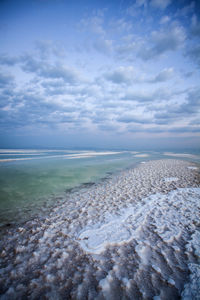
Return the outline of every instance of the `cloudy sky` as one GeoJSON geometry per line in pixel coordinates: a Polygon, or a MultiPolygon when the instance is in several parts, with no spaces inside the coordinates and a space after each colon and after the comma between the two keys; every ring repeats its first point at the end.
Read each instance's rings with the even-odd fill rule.
{"type": "Polygon", "coordinates": [[[30,0],[1,0],[0,6],[0,147],[103,147],[107,148],[168,147],[176,148],[195,147],[200,146],[200,71],[200,1],[172,0],[30,0]]]}

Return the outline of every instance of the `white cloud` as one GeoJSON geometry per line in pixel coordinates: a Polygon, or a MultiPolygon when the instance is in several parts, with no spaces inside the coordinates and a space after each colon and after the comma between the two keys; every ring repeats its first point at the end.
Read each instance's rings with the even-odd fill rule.
{"type": "Polygon", "coordinates": [[[155,8],[157,8],[163,10],[170,5],[171,1],[172,0],[151,0],[150,5],[155,8]]]}
{"type": "Polygon", "coordinates": [[[160,21],[160,24],[165,24],[169,22],[170,21],[170,17],[168,16],[163,16],[160,21]]]}
{"type": "Polygon", "coordinates": [[[133,24],[129,21],[128,21],[123,18],[119,19],[115,19],[111,21],[109,25],[112,30],[116,33],[117,32],[121,33],[124,32],[129,32],[132,28],[133,30],[133,24]]]}
{"type": "Polygon", "coordinates": [[[104,35],[105,33],[105,31],[103,27],[104,19],[103,15],[104,14],[100,13],[95,15],[94,16],[82,19],[80,23],[80,29],[83,30],[87,31],[92,32],[99,35],[104,35]]]}

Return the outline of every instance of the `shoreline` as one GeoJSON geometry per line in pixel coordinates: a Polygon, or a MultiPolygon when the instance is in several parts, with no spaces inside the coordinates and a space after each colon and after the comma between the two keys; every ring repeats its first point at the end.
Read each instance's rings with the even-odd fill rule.
{"type": "Polygon", "coordinates": [[[113,175],[104,181],[66,193],[66,200],[55,205],[46,216],[35,218],[26,222],[20,227],[7,228],[6,235],[2,240],[0,257],[3,268],[1,272],[3,280],[0,281],[2,288],[0,295],[4,295],[5,299],[18,299],[25,296],[34,299],[38,297],[52,297],[59,299],[70,297],[74,299],[122,299],[118,297],[140,299],[159,297],[155,299],[175,299],[183,293],[185,284],[189,282],[190,264],[198,265],[193,246],[189,247],[191,236],[196,237],[198,224],[198,204],[195,199],[199,196],[200,179],[199,166],[195,163],[173,159],[149,161],[113,175]]]}

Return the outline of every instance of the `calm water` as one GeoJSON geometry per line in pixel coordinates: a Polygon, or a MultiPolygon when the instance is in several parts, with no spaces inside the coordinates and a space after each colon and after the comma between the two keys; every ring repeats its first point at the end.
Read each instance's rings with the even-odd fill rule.
{"type": "Polygon", "coordinates": [[[2,150],[0,152],[0,226],[8,225],[11,223],[22,222],[45,208],[55,204],[59,197],[62,197],[69,189],[83,185],[85,183],[97,182],[110,175],[126,168],[135,166],[138,163],[152,159],[171,158],[185,159],[200,162],[200,156],[187,154],[175,155],[171,153],[141,152],[126,151],[118,152],[107,151],[103,152],[88,151],[48,150],[2,150]]]}

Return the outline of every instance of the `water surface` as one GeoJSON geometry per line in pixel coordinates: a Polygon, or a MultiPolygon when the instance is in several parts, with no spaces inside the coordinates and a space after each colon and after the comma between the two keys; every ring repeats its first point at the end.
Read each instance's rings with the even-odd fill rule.
{"type": "Polygon", "coordinates": [[[95,183],[124,169],[133,167],[139,163],[154,159],[174,157],[187,160],[200,161],[200,156],[187,153],[175,153],[167,152],[163,153],[153,152],[121,151],[98,151],[46,150],[4,149],[0,149],[0,226],[9,225],[13,223],[20,223],[32,217],[36,213],[40,212],[48,207],[56,204],[56,201],[72,188],[79,187],[87,183],[95,183]]]}

